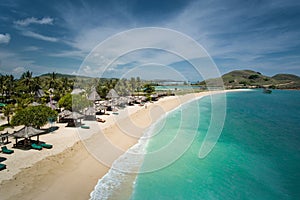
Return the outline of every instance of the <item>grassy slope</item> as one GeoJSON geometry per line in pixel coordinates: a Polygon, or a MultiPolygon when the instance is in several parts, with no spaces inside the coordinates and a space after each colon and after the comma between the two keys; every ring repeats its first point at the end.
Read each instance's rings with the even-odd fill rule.
{"type": "MultiPolygon", "coordinates": [[[[278,74],[272,77],[269,77],[262,74],[261,73],[250,70],[237,70],[230,72],[223,75],[222,77],[224,84],[227,88],[233,88],[254,87],[273,87],[286,89],[289,88],[293,89],[296,88],[300,88],[300,77],[296,76],[297,75],[285,74],[278,74]]],[[[210,84],[216,81],[216,79],[210,79],[205,82],[210,84]]],[[[201,85],[205,85],[204,81],[199,84],[201,85]]]]}

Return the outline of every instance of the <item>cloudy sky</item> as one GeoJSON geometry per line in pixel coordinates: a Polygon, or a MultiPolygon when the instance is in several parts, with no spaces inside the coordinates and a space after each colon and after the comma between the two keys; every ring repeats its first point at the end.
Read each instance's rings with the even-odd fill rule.
{"type": "MultiPolygon", "coordinates": [[[[4,74],[11,73],[17,77],[26,70],[31,70],[36,75],[54,71],[61,73],[77,73],[80,66],[90,68],[82,64],[84,60],[97,45],[115,34],[135,28],[156,27],[171,29],[183,34],[198,42],[212,58],[221,73],[227,72],[236,69],[251,69],[270,75],[278,73],[291,73],[300,75],[300,1],[293,0],[279,1],[274,0],[266,1],[251,0],[247,1],[208,1],[196,0],[192,1],[174,0],[167,1],[143,0],[124,1],[78,0],[54,0],[50,1],[26,0],[0,0],[0,73],[4,74]]],[[[144,55],[149,63],[156,63],[154,68],[158,70],[160,64],[172,66],[179,66],[184,71],[186,65],[179,60],[158,51],[150,52],[144,51],[137,53],[131,53],[139,56],[128,56],[129,60],[123,58],[115,65],[122,67],[138,62],[144,55]],[[151,54],[153,60],[148,58],[151,54]]],[[[151,35],[148,40],[156,40],[151,35]]]]}

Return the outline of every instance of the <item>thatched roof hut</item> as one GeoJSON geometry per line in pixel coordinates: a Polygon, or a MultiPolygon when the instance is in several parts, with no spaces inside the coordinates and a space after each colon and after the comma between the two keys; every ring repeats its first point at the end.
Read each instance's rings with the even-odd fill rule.
{"type": "Polygon", "coordinates": [[[111,89],[108,93],[106,97],[107,98],[109,99],[118,98],[119,96],[115,90],[113,89],[111,89]]]}
{"type": "Polygon", "coordinates": [[[98,94],[96,90],[94,90],[89,94],[88,99],[88,100],[95,101],[100,100],[101,99],[99,94],[98,94]]]}
{"type": "Polygon", "coordinates": [[[71,114],[65,117],[65,119],[74,119],[75,120],[84,118],[84,115],[81,114],[77,112],[72,112],[71,114]]]}
{"type": "Polygon", "coordinates": [[[72,90],[74,91],[71,92],[72,96],[74,94],[80,94],[86,91],[84,89],[76,88],[72,90]]]}
{"type": "Polygon", "coordinates": [[[33,126],[26,126],[21,129],[12,133],[13,136],[17,138],[25,138],[29,139],[31,137],[36,136],[40,134],[46,132],[43,130],[38,129],[31,127],[33,126]]]}
{"type": "Polygon", "coordinates": [[[39,90],[35,91],[35,98],[40,98],[44,96],[45,96],[45,94],[43,90],[41,89],[37,89],[39,90]]]}

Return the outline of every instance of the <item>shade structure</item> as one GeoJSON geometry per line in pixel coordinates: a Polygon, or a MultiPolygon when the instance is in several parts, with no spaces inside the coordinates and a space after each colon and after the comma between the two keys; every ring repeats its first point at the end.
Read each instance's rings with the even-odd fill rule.
{"type": "Polygon", "coordinates": [[[85,115],[95,115],[96,113],[96,109],[92,107],[89,107],[89,109],[88,107],[86,111],[85,109],[85,115]]]}
{"type": "Polygon", "coordinates": [[[12,132],[12,136],[14,136],[16,140],[16,146],[19,146],[18,142],[18,138],[24,138],[22,145],[21,143],[20,145],[24,148],[29,147],[31,143],[30,138],[34,136],[37,136],[37,141],[39,141],[39,135],[46,132],[45,130],[42,130],[34,128],[31,126],[26,126],[13,133],[12,132]]]}
{"type": "Polygon", "coordinates": [[[33,102],[29,105],[34,106],[38,106],[42,104],[35,102],[33,102]]]}
{"type": "Polygon", "coordinates": [[[52,108],[53,109],[57,109],[57,107],[53,104],[50,102],[49,102],[45,105],[48,107],[52,108]]]}
{"type": "Polygon", "coordinates": [[[35,93],[35,97],[38,98],[40,98],[44,96],[45,94],[43,90],[42,89],[38,89],[35,93]]]}
{"type": "Polygon", "coordinates": [[[71,115],[72,113],[72,112],[68,110],[64,110],[60,113],[58,114],[61,116],[66,116],[64,117],[71,115]]]}
{"type": "Polygon", "coordinates": [[[95,101],[100,100],[101,99],[99,94],[98,94],[96,90],[93,90],[88,97],[88,100],[95,101]]]}
{"type": "Polygon", "coordinates": [[[72,90],[74,91],[71,92],[71,94],[80,94],[86,91],[84,89],[76,88],[72,90]]]}
{"type": "Polygon", "coordinates": [[[65,117],[65,119],[74,119],[75,120],[84,118],[84,115],[81,114],[77,112],[72,112],[71,114],[65,117]]]}
{"type": "Polygon", "coordinates": [[[119,96],[115,90],[113,89],[111,89],[108,93],[106,97],[107,98],[111,99],[114,98],[118,98],[119,96]]]}
{"type": "Polygon", "coordinates": [[[15,137],[18,138],[24,138],[29,139],[31,137],[36,136],[40,134],[46,132],[43,130],[38,129],[31,127],[33,126],[26,126],[21,129],[11,134],[15,137]]]}

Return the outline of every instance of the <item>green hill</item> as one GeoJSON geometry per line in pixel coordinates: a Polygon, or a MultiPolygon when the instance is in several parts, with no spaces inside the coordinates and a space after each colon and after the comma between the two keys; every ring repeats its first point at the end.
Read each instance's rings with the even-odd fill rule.
{"type": "MultiPolygon", "coordinates": [[[[65,78],[74,79],[78,77],[82,77],[84,76],[79,76],[68,74],[55,73],[56,78],[65,78]]],[[[40,75],[37,77],[52,77],[53,73],[47,73],[45,74],[40,75]]],[[[87,78],[86,76],[85,78],[87,78]]]]}
{"type": "MultiPolygon", "coordinates": [[[[269,88],[288,89],[300,89],[300,77],[290,74],[278,74],[272,77],[269,77],[264,75],[259,72],[257,72],[250,70],[234,70],[234,71],[224,74],[222,77],[224,84],[225,87],[229,89],[232,88],[256,88],[265,87],[269,88]]],[[[198,84],[200,85],[214,85],[218,79],[208,79],[210,80],[203,81],[198,84]]]]}

